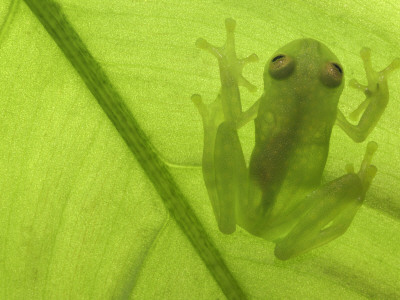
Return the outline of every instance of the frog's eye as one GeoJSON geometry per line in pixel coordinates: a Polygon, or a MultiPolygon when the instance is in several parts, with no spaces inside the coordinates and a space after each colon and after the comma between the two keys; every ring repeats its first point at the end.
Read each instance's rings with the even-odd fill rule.
{"type": "Polygon", "coordinates": [[[342,81],[343,75],[343,70],[341,66],[337,63],[331,62],[327,62],[324,66],[321,72],[320,77],[321,82],[325,85],[329,87],[335,87],[340,85],[342,81]]]}
{"type": "Polygon", "coordinates": [[[290,57],[286,55],[282,54],[279,54],[272,59],[269,65],[269,72],[272,77],[279,80],[279,79],[283,79],[287,77],[292,74],[295,65],[294,60],[290,57]]]}

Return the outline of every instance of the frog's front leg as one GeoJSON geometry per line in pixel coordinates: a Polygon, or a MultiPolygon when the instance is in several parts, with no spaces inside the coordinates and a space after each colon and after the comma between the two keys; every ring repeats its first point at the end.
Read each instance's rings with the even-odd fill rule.
{"type": "Polygon", "coordinates": [[[389,74],[394,70],[400,67],[400,59],[396,58],[390,65],[380,72],[373,70],[370,56],[371,50],[367,48],[363,48],[360,53],[361,57],[363,61],[368,83],[367,87],[354,80],[349,81],[351,86],[364,92],[366,98],[353,113],[350,114],[350,118],[354,120],[359,120],[358,124],[354,125],[349,122],[340,110],[338,110],[337,123],[355,142],[363,142],[376,125],[385,109],[388,103],[389,95],[387,80],[389,74]],[[361,119],[358,118],[362,114],[361,119]]]}
{"type": "Polygon", "coordinates": [[[251,107],[247,112],[242,112],[239,87],[241,85],[253,92],[256,88],[242,76],[242,70],[245,65],[258,59],[255,54],[243,59],[236,58],[234,38],[235,20],[227,19],[225,23],[227,34],[226,44],[222,47],[216,47],[201,38],[196,41],[196,45],[214,55],[218,60],[220,72],[221,88],[218,96],[214,102],[208,105],[204,104],[200,95],[193,95],[192,100],[197,107],[202,117],[204,132],[203,160],[202,165],[204,179],[207,189],[220,230],[225,233],[231,233],[235,231],[236,225],[236,204],[242,199],[246,197],[247,169],[237,133],[237,129],[256,117],[258,102],[251,107]]]}
{"type": "Polygon", "coordinates": [[[316,190],[304,199],[295,210],[298,215],[303,209],[305,213],[299,221],[287,235],[276,243],[275,254],[279,259],[285,260],[318,247],[342,235],[347,229],[351,223],[357,211],[362,204],[366,193],[377,171],[376,167],[370,164],[374,153],[378,145],[374,142],[368,142],[367,149],[359,171],[356,175],[352,166],[348,169],[348,174],[330,182],[316,190]]]}

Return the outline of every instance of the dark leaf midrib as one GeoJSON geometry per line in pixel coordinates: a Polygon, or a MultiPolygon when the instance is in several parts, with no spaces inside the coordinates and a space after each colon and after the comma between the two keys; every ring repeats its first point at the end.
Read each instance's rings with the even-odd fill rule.
{"type": "Polygon", "coordinates": [[[226,265],[222,257],[204,229],[194,212],[189,205],[186,198],[178,187],[167,167],[159,158],[154,148],[126,105],[121,96],[112,85],[106,74],[91,54],[62,11],[61,7],[55,2],[47,0],[24,0],[73,66],[110,120],[113,124],[143,169],[162,199],[164,204],[195,249],[228,299],[244,299],[245,295],[238,283],[226,265]]]}

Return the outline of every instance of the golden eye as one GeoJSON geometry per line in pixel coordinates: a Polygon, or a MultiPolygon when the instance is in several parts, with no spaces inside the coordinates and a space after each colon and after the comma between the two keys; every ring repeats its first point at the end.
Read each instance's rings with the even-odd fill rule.
{"type": "Polygon", "coordinates": [[[325,85],[329,87],[336,87],[340,85],[342,81],[343,75],[343,70],[341,66],[337,63],[329,62],[324,65],[324,66],[321,72],[320,77],[321,82],[325,85]]]}
{"type": "Polygon", "coordinates": [[[293,72],[295,64],[293,59],[292,58],[288,56],[283,54],[279,54],[272,59],[269,65],[269,72],[272,77],[279,80],[279,79],[283,79],[289,76],[293,72]]]}

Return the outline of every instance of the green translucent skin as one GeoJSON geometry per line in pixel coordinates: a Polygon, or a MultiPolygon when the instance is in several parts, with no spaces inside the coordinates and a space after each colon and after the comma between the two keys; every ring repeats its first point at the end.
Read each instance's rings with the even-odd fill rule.
{"type": "Polygon", "coordinates": [[[251,233],[276,243],[275,254],[277,258],[285,260],[320,246],[338,237],[346,231],[363,200],[377,169],[370,164],[378,144],[369,141],[359,172],[355,173],[352,166],[347,167],[347,174],[321,186],[321,179],[327,158],[332,127],[336,123],[356,142],[364,141],[379,120],[388,102],[387,75],[400,65],[400,59],[395,59],[384,71],[376,72],[371,67],[369,48],[361,51],[369,85],[364,86],[353,80],[350,85],[365,92],[366,99],[350,116],[359,119],[358,125],[351,125],[337,107],[344,84],[343,70],[336,56],[323,44],[313,39],[296,40],[279,49],[267,63],[264,73],[264,94],[249,110],[243,112],[241,107],[239,85],[243,86],[254,92],[255,87],[242,77],[241,71],[246,64],[258,60],[255,54],[243,59],[236,58],[234,39],[235,20],[227,19],[225,23],[227,31],[227,41],[223,47],[216,47],[201,39],[196,42],[197,46],[208,51],[217,57],[220,69],[221,89],[215,101],[206,106],[199,95],[193,95],[192,99],[202,116],[204,128],[203,176],[220,230],[227,234],[234,232],[237,224],[251,233]],[[255,145],[248,168],[246,165],[237,131],[241,127],[253,119],[255,123],[255,145]]]}

